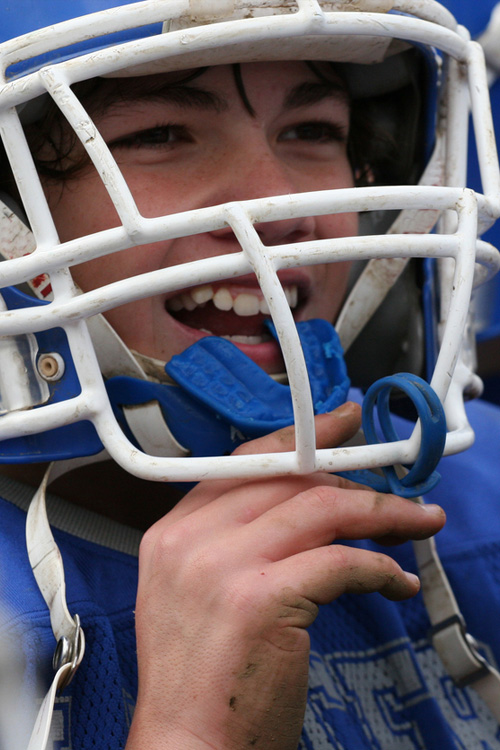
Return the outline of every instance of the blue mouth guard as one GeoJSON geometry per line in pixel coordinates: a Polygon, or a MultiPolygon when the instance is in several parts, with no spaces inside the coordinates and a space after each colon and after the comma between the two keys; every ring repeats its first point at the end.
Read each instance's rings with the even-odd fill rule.
{"type": "MultiPolygon", "coordinates": [[[[164,369],[178,385],[159,384],[121,376],[110,379],[106,385],[116,415],[123,429],[128,432],[120,406],[131,406],[154,400],[159,402],[166,421],[176,440],[194,456],[213,456],[231,453],[242,442],[264,435],[293,423],[293,410],[289,386],[276,382],[233,344],[219,337],[205,337],[179,355],[174,356],[164,369]]],[[[331,411],[345,402],[350,385],[340,343],[333,326],[323,320],[313,320],[297,324],[309,374],[315,413],[331,411]]],[[[276,337],[274,326],[268,323],[271,333],[276,337]]]]}

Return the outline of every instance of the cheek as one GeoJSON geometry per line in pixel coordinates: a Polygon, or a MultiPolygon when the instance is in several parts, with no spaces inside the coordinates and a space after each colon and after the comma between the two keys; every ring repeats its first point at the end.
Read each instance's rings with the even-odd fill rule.
{"type": "Polygon", "coordinates": [[[351,213],[341,213],[317,218],[317,231],[319,238],[323,239],[335,237],[352,237],[358,235],[359,225],[358,213],[349,212],[351,213]]]}
{"type": "MultiPolygon", "coordinates": [[[[314,296],[313,306],[311,312],[313,317],[319,317],[334,322],[338,314],[347,289],[351,264],[350,260],[336,263],[331,263],[314,267],[315,285],[317,292],[314,296]]],[[[333,237],[348,237],[357,236],[358,230],[358,215],[354,213],[347,213],[330,216],[320,217],[317,224],[318,236],[322,239],[333,237]]]]}
{"type": "Polygon", "coordinates": [[[174,191],[172,181],[166,180],[152,171],[145,179],[143,174],[125,174],[129,188],[139,211],[146,218],[154,218],[165,215],[175,213],[180,210],[190,208],[189,201],[186,197],[191,195],[193,189],[191,184],[191,192],[187,186],[180,184],[176,179],[174,191]]]}
{"type": "MultiPolygon", "coordinates": [[[[162,170],[158,169],[143,170],[145,169],[122,168],[122,173],[126,181],[134,201],[141,215],[146,218],[154,218],[188,210],[204,204],[202,199],[204,182],[202,170],[198,169],[195,175],[190,175],[187,169],[181,173],[170,171],[166,168],[162,170]]],[[[211,175],[213,181],[213,171],[211,175]]]]}
{"type": "Polygon", "coordinates": [[[349,262],[340,262],[323,265],[316,266],[315,272],[318,282],[314,299],[310,312],[311,317],[318,317],[329,321],[334,322],[340,310],[347,288],[351,263],[349,262]]]}
{"type": "MultiPolygon", "coordinates": [[[[121,225],[118,215],[100,180],[82,178],[77,182],[67,184],[62,192],[50,187],[46,190],[53,217],[61,243],[107,230],[121,225]]],[[[165,258],[169,250],[167,243],[156,243],[155,245],[130,248],[117,253],[92,260],[73,267],[72,274],[75,281],[85,292],[118,280],[154,270],[165,265],[165,258]]]]}
{"type": "MultiPolygon", "coordinates": [[[[130,348],[140,350],[147,354],[156,355],[155,336],[155,324],[161,317],[163,310],[163,301],[157,297],[146,297],[136,301],[113,308],[104,313],[105,317],[118,335],[130,348]]],[[[72,275],[75,282],[83,291],[89,291],[100,288],[117,281],[156,269],[145,267],[145,260],[141,262],[140,257],[144,255],[147,248],[134,248],[117,254],[87,262],[73,268],[72,275]]]]}
{"type": "Polygon", "coordinates": [[[118,257],[109,256],[104,258],[98,259],[73,267],[71,271],[73,278],[78,286],[84,291],[89,291],[100,287],[126,277],[128,275],[126,267],[127,264],[118,264],[118,257]]]}
{"type": "Polygon", "coordinates": [[[164,245],[157,245],[137,247],[128,249],[79,264],[75,266],[70,270],[75,281],[82,290],[89,291],[120,280],[133,277],[153,271],[165,265],[165,257],[169,252],[164,245]]]}
{"type": "Polygon", "coordinates": [[[118,226],[121,222],[110,198],[100,179],[96,179],[94,175],[86,175],[70,181],[63,185],[47,186],[45,190],[47,198],[60,240],[64,242],[118,226]]]}

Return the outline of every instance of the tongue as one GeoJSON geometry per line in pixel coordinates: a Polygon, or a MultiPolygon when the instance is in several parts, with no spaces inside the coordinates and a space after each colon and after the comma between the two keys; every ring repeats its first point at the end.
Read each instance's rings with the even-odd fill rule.
{"type": "Polygon", "coordinates": [[[193,311],[183,310],[174,313],[170,311],[170,314],[181,323],[192,328],[209,331],[216,336],[232,336],[236,335],[257,336],[264,334],[263,323],[266,318],[263,314],[259,314],[245,317],[239,316],[233,311],[219,311],[212,303],[207,303],[206,307],[197,307],[193,311]]]}

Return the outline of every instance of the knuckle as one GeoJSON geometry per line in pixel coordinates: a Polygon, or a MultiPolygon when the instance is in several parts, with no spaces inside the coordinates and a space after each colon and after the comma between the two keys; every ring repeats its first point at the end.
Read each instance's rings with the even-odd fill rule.
{"type": "Polygon", "coordinates": [[[327,511],[331,514],[338,502],[338,494],[335,487],[323,485],[316,485],[303,491],[298,496],[301,500],[307,504],[308,508],[322,512],[327,511]]]}
{"type": "Polygon", "coordinates": [[[374,492],[372,500],[372,507],[373,511],[377,513],[381,511],[390,501],[390,496],[386,494],[379,492],[374,492]]]}
{"type": "Polygon", "coordinates": [[[235,448],[232,452],[232,456],[245,455],[255,452],[255,446],[253,440],[248,442],[242,443],[235,448]]]}
{"type": "Polygon", "coordinates": [[[164,529],[160,530],[153,527],[145,532],[140,545],[140,560],[146,560],[154,567],[159,567],[171,566],[179,561],[188,557],[191,546],[190,542],[191,534],[185,523],[180,522],[171,525],[164,529]]]}
{"type": "Polygon", "coordinates": [[[390,557],[382,553],[374,552],[372,558],[373,569],[382,577],[387,577],[392,578],[399,569],[399,567],[395,561],[390,557]]]}
{"type": "Polygon", "coordinates": [[[141,539],[139,547],[139,560],[144,559],[149,557],[151,553],[154,548],[156,541],[157,532],[155,526],[152,526],[146,530],[141,539]]]}
{"type": "Polygon", "coordinates": [[[352,561],[351,559],[350,548],[343,545],[333,543],[325,547],[326,554],[328,554],[331,560],[331,566],[335,569],[346,569],[352,567],[352,561]]]}
{"type": "Polygon", "coordinates": [[[402,572],[400,567],[390,556],[380,555],[381,560],[378,561],[377,578],[379,582],[379,590],[394,588],[395,586],[399,588],[404,582],[402,578],[402,572]]]}

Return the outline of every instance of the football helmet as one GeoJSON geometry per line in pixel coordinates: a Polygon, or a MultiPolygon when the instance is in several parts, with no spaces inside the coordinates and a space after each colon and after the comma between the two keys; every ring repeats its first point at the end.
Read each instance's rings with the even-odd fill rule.
{"type": "Polygon", "coordinates": [[[464,450],[474,439],[464,411],[464,397],[480,393],[480,382],[475,374],[470,302],[473,289],[499,270],[499,252],[479,238],[500,215],[500,178],[482,49],[442,4],[428,0],[262,0],[146,0],[118,3],[114,0],[54,0],[50,4],[21,0],[3,6],[1,32],[0,131],[11,174],[2,194],[0,283],[2,306],[0,313],[0,459],[8,463],[107,455],[136,476],[159,481],[195,481],[210,477],[244,477],[315,471],[348,472],[377,487],[416,495],[433,485],[439,456],[464,450]],[[112,154],[79,97],[79,85],[96,77],[128,77],[199,69],[220,64],[274,60],[330,61],[341,72],[353,101],[371,118],[380,118],[399,149],[398,168],[388,175],[369,162],[366,185],[237,201],[152,218],[142,215],[112,154]],[[105,312],[131,301],[254,273],[266,302],[269,332],[279,340],[286,369],[282,380],[271,379],[229,341],[208,336],[166,364],[167,375],[158,374],[158,364],[128,349],[106,321],[105,312]],[[61,112],[98,172],[120,220],[120,225],[61,243],[25,133],[51,109],[61,112]],[[76,288],[71,267],[108,254],[116,256],[132,247],[229,228],[235,233],[241,251],[144,273],[89,291],[76,288]],[[325,320],[297,324],[277,272],[287,267],[353,260],[357,275],[333,329],[325,320]],[[255,228],[257,223],[354,211],[364,218],[359,236],[265,246],[255,228]],[[313,415],[333,409],[346,398],[350,378],[365,390],[363,427],[369,444],[317,450],[313,415]],[[293,422],[297,450],[281,454],[229,455],[239,442],[293,422]],[[414,405],[416,425],[411,435],[399,436],[393,426],[390,410],[394,391],[406,394],[414,405]],[[482,186],[479,192],[466,187],[469,111],[472,115],[482,186]],[[409,475],[399,480],[394,465],[408,466],[409,475]],[[400,363],[413,374],[394,375],[400,363]],[[385,479],[370,471],[387,466],[385,479]],[[337,339],[346,351],[347,369],[337,339]],[[392,335],[402,320],[403,332],[392,335]]]}

